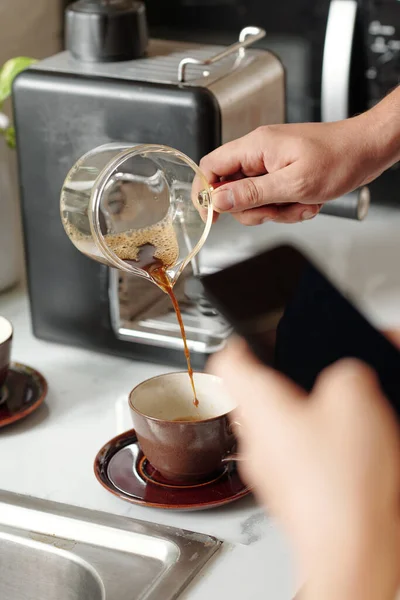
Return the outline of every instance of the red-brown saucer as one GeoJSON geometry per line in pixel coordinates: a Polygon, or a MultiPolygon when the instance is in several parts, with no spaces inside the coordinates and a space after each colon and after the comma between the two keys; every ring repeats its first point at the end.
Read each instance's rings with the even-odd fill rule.
{"type": "Polygon", "coordinates": [[[47,394],[47,383],[43,376],[37,371],[25,365],[15,362],[11,362],[5,382],[0,389],[0,428],[11,424],[23,419],[36,410],[43,402],[47,394]]]}
{"type": "Polygon", "coordinates": [[[188,484],[174,483],[162,477],[151,465],[140,450],[134,430],[130,430],[116,437],[107,443],[97,454],[94,465],[94,471],[97,479],[105,489],[122,499],[132,503],[155,508],[174,510],[200,510],[218,507],[235,501],[249,494],[250,490],[244,485],[239,476],[235,462],[228,463],[222,472],[208,481],[198,484],[188,484]]]}

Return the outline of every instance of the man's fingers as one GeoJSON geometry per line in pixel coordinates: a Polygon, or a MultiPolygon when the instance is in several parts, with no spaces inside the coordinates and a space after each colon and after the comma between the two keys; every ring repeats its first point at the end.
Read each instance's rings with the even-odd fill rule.
{"type": "Polygon", "coordinates": [[[257,208],[237,213],[231,214],[237,221],[243,225],[248,226],[256,226],[261,224],[265,222],[273,221],[277,221],[279,217],[280,212],[278,207],[274,205],[257,208]]]}
{"type": "Polygon", "coordinates": [[[279,214],[275,222],[288,223],[296,223],[302,221],[306,221],[314,218],[321,211],[322,204],[311,204],[291,203],[293,204],[279,206],[279,214]]]}
{"type": "Polygon", "coordinates": [[[251,209],[238,213],[233,213],[233,217],[242,224],[248,226],[254,226],[259,225],[265,222],[272,221],[280,223],[295,223],[311,219],[319,213],[321,205],[305,205],[297,203],[286,205],[267,205],[259,208],[251,209]]]}
{"type": "Polygon", "coordinates": [[[321,374],[314,387],[312,396],[323,408],[327,417],[327,421],[336,423],[336,427],[340,428],[344,440],[351,439],[355,449],[360,448],[368,449],[372,457],[380,457],[377,459],[388,465],[390,461],[390,452],[400,452],[398,422],[394,411],[384,394],[377,374],[367,365],[355,359],[344,359],[336,363],[321,374]],[[376,433],[385,429],[386,443],[382,446],[376,433]],[[389,456],[385,454],[389,447],[389,456]]]}
{"type": "MultiPolygon", "coordinates": [[[[208,216],[208,212],[207,209],[199,209],[199,214],[203,222],[206,223],[207,221],[208,216]]],[[[213,216],[212,221],[213,224],[217,221],[219,217],[219,213],[213,212],[213,216]]]]}
{"type": "Polygon", "coordinates": [[[219,353],[212,358],[209,365],[210,370],[223,379],[228,390],[237,401],[240,409],[244,413],[257,412],[258,407],[262,406],[264,411],[280,411],[293,408],[300,398],[304,398],[305,394],[301,389],[285,377],[272,369],[263,366],[249,349],[243,340],[234,339],[230,342],[225,350],[219,353]]]}
{"type": "Polygon", "coordinates": [[[200,162],[200,168],[210,183],[218,181],[222,178],[229,178],[238,173],[242,173],[246,176],[255,176],[265,173],[263,146],[260,141],[256,130],[243,137],[229,142],[218,148],[203,158],[200,162]]]}
{"type": "Polygon", "coordinates": [[[390,342],[400,349],[400,328],[394,328],[396,329],[392,329],[384,331],[383,334],[387,337],[390,342]]]}
{"type": "MultiPolygon", "coordinates": [[[[359,392],[358,396],[375,396],[380,389],[380,385],[376,373],[366,364],[356,359],[348,358],[336,362],[321,373],[316,382],[313,391],[323,396],[327,393],[335,395],[341,389],[341,397],[346,389],[351,390],[357,385],[359,392]]],[[[350,391],[350,396],[352,395],[352,391],[350,391]]]]}
{"type": "Polygon", "coordinates": [[[377,408],[391,412],[390,406],[384,396],[377,374],[368,365],[357,360],[348,358],[339,361],[322,372],[316,382],[313,391],[313,396],[320,399],[328,409],[334,411],[335,415],[342,414],[347,421],[353,417],[353,425],[356,426],[360,417],[370,414],[370,409],[374,415],[377,408]]]}
{"type": "Polygon", "coordinates": [[[291,173],[293,169],[293,164],[282,169],[259,177],[249,177],[227,183],[219,187],[213,192],[212,197],[213,207],[216,212],[227,212],[236,213],[270,204],[280,204],[297,202],[293,190],[293,186],[289,185],[291,173]]]}

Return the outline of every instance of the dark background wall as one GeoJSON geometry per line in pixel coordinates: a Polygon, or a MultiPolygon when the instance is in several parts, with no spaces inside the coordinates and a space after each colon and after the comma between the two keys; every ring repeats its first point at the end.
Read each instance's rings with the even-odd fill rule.
{"type": "Polygon", "coordinates": [[[200,0],[145,0],[150,18],[150,22],[152,26],[173,25],[178,27],[199,28],[221,30],[234,30],[248,23],[260,23],[272,33],[298,34],[309,35],[322,18],[326,15],[328,3],[322,0],[200,0]]]}

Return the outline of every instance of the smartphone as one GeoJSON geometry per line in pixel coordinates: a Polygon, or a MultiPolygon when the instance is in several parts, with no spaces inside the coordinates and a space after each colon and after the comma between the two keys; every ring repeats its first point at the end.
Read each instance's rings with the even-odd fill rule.
{"type": "Polygon", "coordinates": [[[307,391],[311,390],[320,371],[340,359],[347,357],[357,358],[368,364],[376,371],[385,394],[400,417],[400,353],[385,336],[376,329],[335,286],[316,264],[302,251],[292,245],[280,245],[220,271],[201,278],[205,294],[211,303],[231,325],[234,331],[245,339],[259,360],[283,373],[307,391]]]}

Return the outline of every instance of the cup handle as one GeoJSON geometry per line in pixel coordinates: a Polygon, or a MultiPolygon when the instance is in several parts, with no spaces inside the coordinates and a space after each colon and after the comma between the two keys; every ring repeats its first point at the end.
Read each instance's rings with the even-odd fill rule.
{"type": "Polygon", "coordinates": [[[241,424],[238,420],[234,420],[236,421],[231,421],[229,425],[229,431],[232,433],[234,433],[234,430],[235,428],[238,429],[243,426],[241,424]]]}
{"type": "MultiPolygon", "coordinates": [[[[233,462],[246,462],[247,459],[242,456],[243,455],[237,454],[232,454],[222,459],[222,464],[225,464],[233,462]]],[[[254,488],[252,487],[254,486],[246,485],[246,489],[250,492],[253,493],[254,488]]]]}
{"type": "Polygon", "coordinates": [[[246,459],[239,454],[232,454],[222,459],[222,463],[237,462],[244,462],[246,459]]]}
{"type": "MultiPolygon", "coordinates": [[[[243,456],[237,453],[235,453],[227,456],[222,459],[222,464],[227,464],[233,462],[246,462],[247,459],[243,457],[243,456]]],[[[245,487],[251,492],[253,492],[253,487],[248,485],[245,487]]]]}
{"type": "MultiPolygon", "coordinates": [[[[223,463],[236,462],[243,462],[247,459],[242,458],[244,457],[237,453],[233,454],[231,454],[224,458],[222,460],[223,463]]],[[[231,431],[233,427],[237,428],[241,427],[241,423],[239,421],[235,420],[236,421],[231,421],[230,426],[231,431]]]]}

